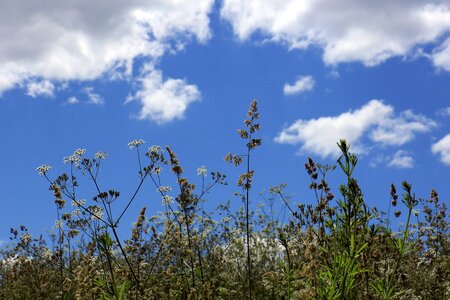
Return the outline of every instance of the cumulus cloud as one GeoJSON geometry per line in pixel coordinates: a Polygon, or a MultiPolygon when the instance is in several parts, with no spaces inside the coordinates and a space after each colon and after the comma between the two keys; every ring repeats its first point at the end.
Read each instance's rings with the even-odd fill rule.
{"type": "Polygon", "coordinates": [[[161,124],[177,119],[183,118],[189,104],[201,100],[201,94],[196,86],[188,84],[186,80],[169,78],[165,81],[161,71],[154,69],[148,65],[141,76],[141,88],[132,96],[127,101],[138,101],[143,105],[138,115],[138,119],[149,119],[161,124]]]}
{"type": "MultiPolygon", "coordinates": [[[[361,1],[345,0],[338,1],[328,0],[317,1],[313,0],[224,0],[221,11],[221,17],[230,22],[236,35],[242,40],[247,40],[256,32],[262,33],[271,41],[286,44],[290,49],[301,48],[306,48],[313,45],[323,48],[323,59],[326,64],[335,64],[343,62],[359,61],[369,66],[378,64],[393,56],[403,56],[411,52],[416,46],[434,42],[440,37],[450,30],[450,2],[446,0],[427,2],[423,1],[399,0],[395,1],[385,0],[376,1],[366,0],[361,1]]],[[[448,40],[447,47],[436,53],[435,64],[444,67],[449,65],[448,40]]]]}
{"type": "Polygon", "coordinates": [[[298,77],[295,83],[291,85],[292,84],[285,84],[283,90],[284,94],[287,95],[292,95],[299,94],[303,92],[312,90],[314,88],[315,82],[312,76],[304,76],[302,77],[298,77]]]}
{"type": "Polygon", "coordinates": [[[316,119],[304,120],[300,119],[281,131],[275,139],[276,142],[297,145],[301,145],[300,151],[304,153],[311,153],[319,155],[323,157],[337,157],[339,153],[336,143],[339,139],[344,138],[351,144],[354,152],[361,154],[367,153],[371,148],[362,141],[365,136],[372,141],[384,146],[395,146],[402,145],[414,139],[416,133],[427,132],[437,125],[434,121],[423,116],[414,114],[412,111],[406,111],[396,115],[393,107],[375,99],[370,101],[359,109],[353,111],[349,111],[333,117],[321,117],[316,119]]]}
{"type": "Polygon", "coordinates": [[[208,14],[212,8],[214,0],[188,1],[184,0],[126,1],[119,0],[101,1],[59,1],[45,0],[36,2],[0,0],[0,87],[0,92],[25,84],[31,80],[29,91],[37,95],[34,91],[36,77],[47,83],[70,80],[93,80],[103,76],[114,79],[132,76],[133,63],[137,57],[143,57],[147,60],[155,62],[166,52],[179,50],[189,41],[193,39],[203,43],[210,37],[209,20],[208,14]]]}
{"type": "Polygon", "coordinates": [[[440,140],[434,144],[433,144],[431,149],[433,154],[438,155],[439,155],[441,162],[445,164],[450,166],[450,134],[448,134],[440,140]]]}
{"type": "Polygon", "coordinates": [[[391,167],[400,168],[413,168],[414,166],[414,159],[410,153],[404,150],[398,150],[393,156],[390,160],[387,165],[391,167]]]}
{"type": "Polygon", "coordinates": [[[55,87],[54,86],[50,81],[46,80],[41,80],[43,81],[32,81],[27,84],[27,95],[28,95],[34,98],[41,96],[46,97],[51,97],[54,95],[54,91],[55,87]]]}

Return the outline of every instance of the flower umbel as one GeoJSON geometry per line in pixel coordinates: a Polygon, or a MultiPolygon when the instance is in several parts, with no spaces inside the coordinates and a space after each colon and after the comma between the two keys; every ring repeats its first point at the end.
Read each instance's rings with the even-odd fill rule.
{"type": "Polygon", "coordinates": [[[207,171],[208,170],[204,167],[206,166],[202,166],[198,168],[197,171],[197,175],[200,175],[206,177],[207,171]]]}
{"type": "Polygon", "coordinates": [[[51,166],[47,165],[42,165],[36,168],[36,169],[41,176],[45,175],[47,171],[48,172],[51,168],[51,166]]]}
{"type": "Polygon", "coordinates": [[[136,148],[140,145],[144,144],[145,142],[144,140],[140,139],[138,140],[136,139],[128,143],[128,146],[131,150],[135,148],[136,146],[136,148]]]}

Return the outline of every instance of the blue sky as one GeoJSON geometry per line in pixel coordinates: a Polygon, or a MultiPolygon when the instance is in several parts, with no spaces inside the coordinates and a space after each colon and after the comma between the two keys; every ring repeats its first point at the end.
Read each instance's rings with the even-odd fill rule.
{"type": "MultiPolygon", "coordinates": [[[[336,143],[341,138],[347,138],[361,159],[356,172],[369,203],[387,211],[390,183],[400,184],[402,180],[411,181],[418,197],[427,197],[434,187],[444,201],[449,198],[450,146],[450,1],[368,1],[318,1],[231,0],[215,1],[134,1],[130,3],[118,1],[80,1],[76,3],[44,1],[32,5],[24,1],[2,1],[0,16],[0,130],[1,186],[0,240],[7,240],[10,226],[28,225],[34,233],[43,233],[54,225],[55,209],[47,183],[34,170],[41,164],[51,165],[50,178],[68,170],[61,160],[78,148],[86,148],[88,157],[100,150],[109,152],[99,179],[105,189],[113,188],[122,191],[122,199],[116,203],[118,210],[138,183],[136,155],[126,145],[135,138],[145,139],[145,147],[170,145],[194,182],[201,183],[195,171],[204,164],[209,171],[218,170],[229,175],[230,186],[217,188],[209,195],[211,207],[230,199],[238,208],[240,201],[232,196],[239,171],[222,161],[226,153],[244,151],[244,144],[236,134],[252,99],[258,98],[261,116],[263,146],[252,154],[256,174],[253,192],[254,206],[261,198],[257,194],[274,185],[286,182],[295,202],[314,201],[303,166],[308,156],[325,163],[335,163],[338,154],[336,143]]],[[[152,212],[162,209],[161,200],[149,182],[132,207],[126,220],[129,224],[144,204],[152,212]]],[[[82,179],[84,198],[94,196],[91,182],[82,179]]],[[[337,171],[329,176],[335,187],[344,177],[337,171]]],[[[167,185],[173,184],[173,178],[167,176],[167,185]]]]}

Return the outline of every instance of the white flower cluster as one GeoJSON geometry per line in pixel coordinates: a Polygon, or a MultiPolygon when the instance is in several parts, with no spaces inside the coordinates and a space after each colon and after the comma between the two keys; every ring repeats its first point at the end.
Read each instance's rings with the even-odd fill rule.
{"type": "Polygon", "coordinates": [[[73,206],[78,206],[85,205],[86,203],[86,199],[80,199],[76,201],[75,200],[71,200],[73,201],[69,204],[73,206]]]}
{"type": "Polygon", "coordinates": [[[27,244],[32,241],[32,237],[30,233],[25,233],[21,235],[20,239],[22,243],[27,244]]]}
{"type": "Polygon", "coordinates": [[[107,152],[102,152],[100,151],[95,154],[95,159],[99,160],[106,159],[107,157],[107,152]]]}
{"type": "Polygon", "coordinates": [[[164,206],[172,204],[174,202],[174,198],[168,195],[164,195],[162,198],[162,205],[164,205],[164,206]]]}
{"type": "Polygon", "coordinates": [[[95,220],[103,219],[103,209],[101,207],[95,206],[91,209],[92,217],[92,219],[95,220]]]}
{"type": "Polygon", "coordinates": [[[155,154],[159,152],[159,151],[162,152],[163,152],[163,151],[160,146],[156,145],[151,146],[148,150],[151,154],[155,154]]]}
{"type": "Polygon", "coordinates": [[[169,186],[161,186],[155,191],[159,192],[164,193],[172,191],[172,188],[169,186]]]}
{"type": "Polygon", "coordinates": [[[50,249],[46,248],[47,249],[43,250],[41,255],[43,259],[47,260],[47,261],[52,259],[53,255],[52,251],[50,249]]]}
{"type": "Polygon", "coordinates": [[[55,220],[55,225],[52,227],[55,229],[61,229],[63,226],[63,222],[60,220],[55,220]]]}
{"type": "Polygon", "coordinates": [[[84,149],[78,148],[78,149],[74,151],[73,155],[64,157],[63,159],[63,163],[66,164],[70,163],[75,165],[76,166],[80,165],[79,164],[80,159],[81,160],[83,155],[86,153],[86,149],[84,149]]]}
{"type": "Polygon", "coordinates": [[[84,206],[86,202],[86,200],[84,199],[78,199],[80,200],[75,200],[77,201],[73,200],[71,202],[71,206],[75,207],[78,206],[84,206]]]}
{"type": "Polygon", "coordinates": [[[139,146],[140,145],[144,144],[145,142],[144,140],[140,139],[138,140],[136,139],[128,143],[128,147],[131,149],[135,149],[134,148],[139,146]]]}
{"type": "Polygon", "coordinates": [[[419,211],[419,209],[415,209],[414,211],[413,209],[413,213],[415,216],[419,216],[420,209],[419,211]]]}
{"type": "Polygon", "coordinates": [[[43,175],[51,169],[51,166],[47,165],[42,165],[36,168],[37,172],[38,170],[39,175],[43,175]]]}
{"type": "Polygon", "coordinates": [[[197,175],[200,175],[206,177],[207,171],[208,170],[204,167],[206,166],[202,166],[198,168],[197,171],[197,175]]]}
{"type": "Polygon", "coordinates": [[[77,216],[81,214],[81,213],[80,209],[75,209],[77,210],[72,211],[72,214],[75,216],[77,216]]]}

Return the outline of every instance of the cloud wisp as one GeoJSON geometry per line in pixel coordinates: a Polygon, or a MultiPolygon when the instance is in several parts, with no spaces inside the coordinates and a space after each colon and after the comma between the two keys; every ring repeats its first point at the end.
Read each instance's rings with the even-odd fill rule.
{"type": "Polygon", "coordinates": [[[340,154],[335,143],[342,138],[346,139],[352,146],[353,151],[359,154],[365,154],[369,152],[371,146],[362,140],[369,139],[372,143],[382,146],[400,146],[414,139],[417,133],[429,132],[436,124],[434,121],[421,115],[415,114],[409,110],[396,114],[393,107],[384,103],[380,100],[375,99],[370,101],[357,110],[345,112],[337,116],[327,117],[320,117],[316,119],[304,120],[300,119],[281,131],[275,139],[276,142],[284,144],[300,145],[300,153],[316,154],[322,157],[336,157],[340,154]]]}
{"type": "Polygon", "coordinates": [[[312,76],[299,76],[295,82],[296,83],[290,84],[286,83],[284,86],[283,91],[284,95],[296,95],[307,91],[311,91],[314,88],[315,82],[312,76]]]}

